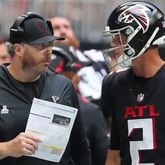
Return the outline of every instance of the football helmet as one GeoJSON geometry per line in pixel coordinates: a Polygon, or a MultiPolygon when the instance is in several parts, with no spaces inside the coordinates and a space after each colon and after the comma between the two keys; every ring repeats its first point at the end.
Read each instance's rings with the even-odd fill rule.
{"type": "Polygon", "coordinates": [[[128,2],[120,5],[112,11],[108,19],[107,24],[103,33],[103,37],[110,38],[109,48],[104,49],[103,52],[105,60],[110,68],[111,68],[117,65],[120,65],[124,67],[131,65],[131,60],[141,55],[152,45],[157,45],[165,43],[165,28],[164,15],[160,9],[154,5],[148,2],[136,1],[132,2],[128,2]]]}
{"type": "Polygon", "coordinates": [[[78,72],[81,68],[86,66],[90,66],[92,64],[89,62],[85,62],[79,61],[79,59],[73,55],[71,51],[70,51],[68,46],[64,46],[60,45],[62,46],[54,46],[52,49],[52,59],[50,64],[50,68],[52,68],[55,72],[60,73],[64,71],[69,71],[78,72]]]}

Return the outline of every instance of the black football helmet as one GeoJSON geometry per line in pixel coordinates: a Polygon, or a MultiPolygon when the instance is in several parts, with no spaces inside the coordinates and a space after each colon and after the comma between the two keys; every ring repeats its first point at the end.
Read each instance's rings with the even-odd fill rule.
{"type": "Polygon", "coordinates": [[[54,46],[52,49],[52,59],[50,64],[50,68],[54,70],[56,72],[60,73],[64,71],[71,71],[75,72],[79,71],[82,67],[89,66],[92,64],[89,62],[85,62],[79,61],[79,59],[73,55],[74,54],[70,51],[69,46],[63,46],[65,45],[61,46],[63,45],[59,46],[54,46]]]}
{"type": "Polygon", "coordinates": [[[143,54],[150,46],[165,43],[165,28],[164,15],[160,9],[154,5],[148,2],[136,1],[132,1],[134,2],[129,2],[122,4],[115,9],[113,10],[108,19],[107,24],[103,33],[104,38],[105,37],[111,37],[112,42],[117,35],[118,41],[120,44],[118,42],[117,48],[115,48],[115,44],[111,44],[111,47],[107,48],[108,49],[103,50],[103,52],[105,59],[108,64],[110,68],[117,65],[125,66],[129,66],[131,63],[132,59],[133,59],[143,54]],[[120,49],[120,54],[115,54],[116,49],[120,49]],[[114,58],[116,60],[115,64],[111,65],[110,65],[112,62],[114,58]],[[122,40],[124,35],[126,39],[122,40]]]}

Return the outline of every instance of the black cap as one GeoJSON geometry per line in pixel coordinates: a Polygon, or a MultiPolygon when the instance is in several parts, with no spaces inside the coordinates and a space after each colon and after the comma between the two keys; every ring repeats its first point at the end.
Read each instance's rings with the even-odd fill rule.
{"type": "Polygon", "coordinates": [[[61,40],[65,39],[62,37],[58,37],[53,35],[53,32],[51,22],[49,21],[44,20],[40,15],[33,13],[29,12],[26,14],[18,17],[10,29],[10,34],[9,41],[14,44],[15,43],[23,43],[38,44],[47,43],[56,40],[61,40]]]}
{"type": "Polygon", "coordinates": [[[92,64],[89,62],[83,62],[81,61],[77,58],[69,51],[67,51],[69,50],[65,48],[67,47],[59,47],[55,46],[57,47],[53,47],[52,52],[53,58],[50,64],[50,67],[56,72],[60,73],[64,71],[71,71],[75,72],[79,71],[82,67],[89,66],[92,64]]]}

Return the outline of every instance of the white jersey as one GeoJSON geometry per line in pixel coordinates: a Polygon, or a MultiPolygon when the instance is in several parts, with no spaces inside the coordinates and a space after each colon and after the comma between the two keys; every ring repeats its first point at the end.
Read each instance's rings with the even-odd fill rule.
{"type": "MultiPolygon", "coordinates": [[[[82,79],[79,84],[79,90],[82,96],[89,97],[93,99],[99,99],[101,95],[101,89],[103,77],[107,74],[107,72],[103,66],[97,64],[101,63],[105,63],[104,60],[103,56],[101,51],[96,50],[92,49],[93,50],[90,50],[82,52],[79,50],[74,51],[74,53],[73,53],[80,61],[87,62],[91,61],[93,65],[91,66],[83,67],[78,73],[79,76],[83,78],[82,79]]],[[[72,49],[71,51],[73,51],[72,49]]]]}

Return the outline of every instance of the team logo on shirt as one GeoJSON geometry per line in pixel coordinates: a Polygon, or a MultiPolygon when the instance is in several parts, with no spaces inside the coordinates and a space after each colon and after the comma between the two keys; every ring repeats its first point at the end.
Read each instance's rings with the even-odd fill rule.
{"type": "Polygon", "coordinates": [[[55,103],[61,98],[57,96],[53,96],[51,97],[54,103],[55,103]]]}
{"type": "Polygon", "coordinates": [[[136,118],[143,117],[145,117],[143,116],[152,118],[155,117],[160,116],[160,113],[156,110],[155,105],[151,105],[153,104],[149,105],[140,105],[130,106],[126,106],[124,110],[124,118],[126,119],[130,118],[134,118],[134,119],[136,118]]]}
{"type": "Polygon", "coordinates": [[[8,114],[9,112],[9,110],[6,105],[3,105],[1,111],[0,109],[0,114],[8,114]]]}
{"type": "Polygon", "coordinates": [[[143,93],[139,93],[137,96],[137,100],[138,102],[142,102],[144,99],[144,94],[143,93]]]}

